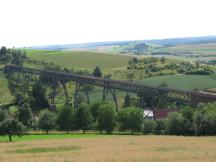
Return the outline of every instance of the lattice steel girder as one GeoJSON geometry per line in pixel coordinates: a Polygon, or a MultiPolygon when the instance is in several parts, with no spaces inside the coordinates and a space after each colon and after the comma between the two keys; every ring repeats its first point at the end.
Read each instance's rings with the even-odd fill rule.
{"type": "Polygon", "coordinates": [[[157,90],[157,91],[160,95],[164,95],[166,94],[168,98],[171,97],[176,98],[176,100],[185,100],[189,102],[195,103],[202,102],[211,102],[216,101],[216,95],[212,94],[208,94],[196,92],[178,90],[169,88],[165,88],[150,86],[148,86],[136,83],[125,81],[114,80],[108,79],[99,78],[91,76],[87,76],[70,73],[55,71],[42,70],[38,69],[22,67],[14,65],[6,65],[5,68],[5,73],[11,73],[16,72],[33,74],[42,76],[46,77],[55,78],[58,80],[72,81],[77,83],[94,85],[102,87],[108,85],[113,88],[112,89],[130,92],[139,94],[143,92],[144,91],[153,91],[157,90]]]}
{"type": "Polygon", "coordinates": [[[85,84],[76,83],[76,85],[74,95],[74,109],[77,109],[78,107],[79,102],[78,104],[78,98],[80,93],[84,93],[86,97],[88,105],[90,102],[89,95],[89,91],[87,85],[85,84]]]}

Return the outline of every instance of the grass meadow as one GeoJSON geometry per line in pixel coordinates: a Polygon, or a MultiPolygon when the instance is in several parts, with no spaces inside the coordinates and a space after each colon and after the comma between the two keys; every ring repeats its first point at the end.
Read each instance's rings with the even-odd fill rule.
{"type": "Polygon", "coordinates": [[[193,90],[196,88],[201,90],[204,89],[215,88],[216,86],[216,75],[204,76],[206,75],[165,75],[163,76],[158,76],[146,78],[137,82],[142,83],[148,85],[152,85],[156,86],[162,82],[164,81],[164,82],[168,84],[168,87],[183,90],[193,90]]]}
{"type": "Polygon", "coordinates": [[[43,60],[46,62],[52,62],[56,64],[64,67],[73,68],[80,68],[87,69],[91,68],[92,69],[98,66],[103,69],[114,68],[124,66],[126,66],[130,58],[129,56],[125,56],[106,54],[102,53],[90,52],[83,52],[63,51],[43,51],[37,52],[39,51],[29,50],[31,51],[27,51],[28,57],[32,58],[32,59],[41,61],[43,60]]]}
{"type": "Polygon", "coordinates": [[[128,162],[171,162],[175,161],[194,162],[212,162],[216,161],[216,156],[215,152],[216,146],[216,137],[195,137],[173,136],[156,136],[148,135],[144,136],[140,135],[118,135],[82,134],[75,134],[63,135],[54,134],[50,135],[27,135],[16,139],[15,142],[0,142],[0,162],[40,162],[46,161],[59,162],[122,162],[120,161],[128,162]]]}

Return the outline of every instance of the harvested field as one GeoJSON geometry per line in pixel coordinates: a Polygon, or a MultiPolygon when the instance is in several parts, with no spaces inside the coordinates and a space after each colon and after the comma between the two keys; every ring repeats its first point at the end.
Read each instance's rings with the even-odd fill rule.
{"type": "Polygon", "coordinates": [[[160,161],[169,162],[177,161],[192,162],[201,162],[216,161],[216,137],[193,137],[171,136],[143,136],[135,135],[137,136],[121,135],[98,135],[98,138],[75,138],[43,140],[22,141],[10,143],[8,142],[0,142],[0,162],[46,162],[50,161],[55,162],[75,162],[79,161],[84,162],[89,162],[93,161],[102,162],[117,162],[121,161],[128,162],[156,162],[160,161]]]}

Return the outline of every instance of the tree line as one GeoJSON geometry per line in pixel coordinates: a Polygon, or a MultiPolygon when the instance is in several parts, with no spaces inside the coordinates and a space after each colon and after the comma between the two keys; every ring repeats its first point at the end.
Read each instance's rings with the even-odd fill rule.
{"type": "Polygon", "coordinates": [[[143,110],[135,107],[128,107],[122,108],[119,112],[115,112],[113,105],[109,103],[98,102],[88,105],[83,103],[75,110],[71,107],[65,106],[58,111],[52,112],[54,111],[44,110],[37,116],[33,115],[31,107],[28,103],[24,103],[18,108],[18,112],[14,114],[9,112],[3,108],[0,109],[0,135],[4,136],[8,136],[10,141],[12,141],[12,136],[20,136],[24,134],[29,130],[37,131],[42,130],[47,134],[52,130],[58,130],[67,132],[81,130],[85,133],[86,131],[91,130],[99,131],[101,133],[104,131],[109,134],[115,131],[126,131],[132,134],[137,133],[149,134],[164,135],[216,135],[216,103],[199,105],[195,110],[190,107],[185,107],[178,112],[174,112],[169,114],[168,118],[155,120],[151,119],[144,119],[143,114],[143,110]]]}

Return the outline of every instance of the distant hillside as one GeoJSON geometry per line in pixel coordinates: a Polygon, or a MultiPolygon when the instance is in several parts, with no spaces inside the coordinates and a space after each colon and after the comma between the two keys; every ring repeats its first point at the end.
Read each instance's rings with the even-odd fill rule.
{"type": "Polygon", "coordinates": [[[164,39],[146,40],[142,40],[124,41],[120,41],[102,42],[87,43],[75,44],[50,45],[42,46],[37,46],[27,47],[32,49],[51,50],[57,50],[78,49],[96,49],[100,47],[116,46],[132,44],[137,44],[141,43],[154,44],[166,46],[166,47],[180,45],[203,44],[201,43],[212,43],[216,42],[216,36],[206,36],[202,37],[193,37],[175,38],[164,39]]]}

